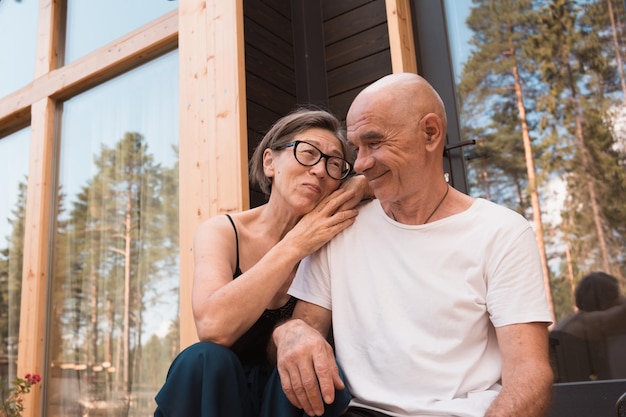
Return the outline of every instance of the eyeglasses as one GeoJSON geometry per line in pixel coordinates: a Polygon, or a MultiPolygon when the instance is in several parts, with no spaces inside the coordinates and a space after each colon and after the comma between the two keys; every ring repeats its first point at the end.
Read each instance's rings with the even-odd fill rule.
{"type": "Polygon", "coordinates": [[[294,156],[297,162],[304,166],[315,166],[323,157],[325,160],[325,169],[329,176],[336,180],[343,180],[349,175],[352,169],[352,165],[346,160],[340,157],[327,155],[315,146],[305,141],[295,141],[273,148],[275,150],[281,150],[292,146],[294,150],[294,156]]]}

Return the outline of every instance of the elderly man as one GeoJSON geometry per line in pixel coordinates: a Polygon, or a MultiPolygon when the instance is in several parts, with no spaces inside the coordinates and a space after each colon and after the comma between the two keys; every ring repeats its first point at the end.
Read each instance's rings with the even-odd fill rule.
{"type": "Polygon", "coordinates": [[[366,177],[377,199],[362,206],[355,223],[316,253],[302,261],[289,293],[300,299],[292,319],[276,328],[273,335],[281,384],[290,402],[310,415],[322,415],[325,403],[333,403],[336,390],[344,387],[336,365],[340,363],[352,401],[344,416],[543,416],[548,406],[552,376],[548,358],[547,327],[551,319],[546,300],[539,256],[533,232],[528,222],[519,214],[482,199],[471,198],[449,186],[444,179],[442,160],[446,130],[446,114],[440,97],[424,78],[414,74],[395,74],[384,77],[362,91],[352,103],[347,116],[348,139],[358,151],[354,169],[366,177]],[[332,323],[336,351],[325,340],[332,323]]]}

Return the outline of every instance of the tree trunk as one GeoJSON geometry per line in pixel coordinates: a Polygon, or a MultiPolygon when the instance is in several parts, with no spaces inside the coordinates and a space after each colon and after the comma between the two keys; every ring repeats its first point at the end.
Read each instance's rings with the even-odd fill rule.
{"type": "Polygon", "coordinates": [[[553,322],[555,322],[555,318],[554,307],[550,282],[550,274],[548,266],[545,245],[542,219],[539,199],[536,182],[536,171],[534,163],[533,154],[523,98],[522,88],[517,66],[515,65],[512,69],[515,82],[514,82],[518,108],[522,131],[522,137],[524,148],[525,158],[531,202],[536,239],[539,249],[544,279],[545,291],[553,322]]]}
{"type": "Polygon", "coordinates": [[[611,269],[606,239],[602,222],[602,218],[597,196],[595,180],[592,175],[593,165],[585,144],[579,100],[578,100],[575,86],[571,84],[573,110],[575,125],[575,135],[578,145],[581,157],[582,167],[582,174],[584,177],[589,195],[589,202],[591,206],[594,224],[596,229],[597,237],[603,263],[604,270],[607,274],[611,274],[611,269]]]}
{"type": "Polygon", "coordinates": [[[129,189],[126,197],[125,229],[124,238],[125,242],[124,255],[125,259],[124,274],[124,300],[123,323],[124,342],[123,343],[123,377],[124,389],[126,393],[130,393],[130,382],[129,378],[130,358],[129,348],[130,342],[130,284],[131,278],[130,274],[131,264],[131,231],[132,223],[131,190],[129,189]]]}

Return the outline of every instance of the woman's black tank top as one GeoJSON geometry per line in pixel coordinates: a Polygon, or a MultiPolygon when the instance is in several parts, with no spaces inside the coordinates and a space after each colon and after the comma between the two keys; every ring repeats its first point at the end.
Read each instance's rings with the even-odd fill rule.
{"type": "MultiPolygon", "coordinates": [[[[245,333],[231,346],[231,350],[237,355],[243,364],[250,365],[257,365],[269,363],[267,352],[267,348],[273,329],[278,323],[291,317],[297,300],[291,296],[287,303],[280,308],[271,310],[266,309],[261,316],[252,326],[249,330],[245,333]]],[[[239,263],[239,255],[238,234],[235,224],[230,215],[226,214],[232,225],[234,230],[236,243],[236,266],[233,278],[235,279],[242,274],[239,263]]]]}

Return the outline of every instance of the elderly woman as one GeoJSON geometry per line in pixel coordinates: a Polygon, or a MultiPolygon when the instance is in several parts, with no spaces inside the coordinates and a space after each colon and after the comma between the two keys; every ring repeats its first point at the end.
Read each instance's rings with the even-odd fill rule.
{"type": "Polygon", "coordinates": [[[251,179],[269,197],[266,204],[240,213],[220,215],[208,220],[198,228],[195,238],[195,264],[192,305],[199,342],[184,350],[171,365],[166,382],[156,398],[158,406],[154,417],[239,417],[258,416],[268,392],[267,381],[275,369],[266,351],[274,325],[291,317],[296,300],[287,293],[299,262],[353,223],[358,211],[354,208],[369,189],[364,177],[349,177],[352,168],[344,135],[339,121],[330,113],[319,110],[298,110],[280,119],[263,138],[253,155],[250,168],[251,179]]]}

